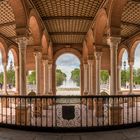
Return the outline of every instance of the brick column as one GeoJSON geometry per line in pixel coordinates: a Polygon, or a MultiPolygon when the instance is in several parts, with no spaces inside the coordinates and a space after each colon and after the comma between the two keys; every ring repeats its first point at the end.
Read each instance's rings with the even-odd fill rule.
{"type": "Polygon", "coordinates": [[[84,65],[84,94],[88,94],[88,64],[86,62],[84,65]]]}
{"type": "Polygon", "coordinates": [[[26,53],[27,39],[24,37],[20,37],[22,38],[18,38],[17,41],[19,49],[19,63],[20,77],[20,95],[26,95],[26,53]]]}
{"type": "Polygon", "coordinates": [[[15,66],[15,81],[16,93],[19,94],[19,66],[15,66]]]}
{"type": "Polygon", "coordinates": [[[37,51],[33,54],[35,54],[35,60],[36,74],[36,92],[37,94],[41,94],[40,87],[41,83],[40,79],[41,80],[40,76],[41,74],[41,69],[40,71],[41,67],[41,55],[42,57],[41,52],[37,51]]]}
{"type": "Polygon", "coordinates": [[[133,68],[134,62],[129,62],[130,75],[130,94],[134,93],[133,92],[133,68]]]}
{"type": "Polygon", "coordinates": [[[5,63],[7,62],[3,63],[4,73],[4,80],[3,78],[4,82],[4,94],[7,94],[7,63],[5,63]]]}
{"type": "Polygon", "coordinates": [[[48,60],[46,58],[44,61],[43,59],[43,63],[44,75],[44,94],[47,95],[48,93],[48,60]]]}
{"type": "Polygon", "coordinates": [[[110,46],[110,67],[111,77],[110,81],[111,79],[110,84],[110,95],[116,95],[117,93],[117,53],[118,45],[120,42],[120,38],[118,37],[109,37],[107,41],[108,41],[108,43],[110,46]]]}
{"type": "Polygon", "coordinates": [[[101,75],[100,77],[101,73],[100,75],[101,65],[101,58],[102,52],[95,52],[96,68],[96,95],[99,95],[100,93],[100,81],[101,75]]]}

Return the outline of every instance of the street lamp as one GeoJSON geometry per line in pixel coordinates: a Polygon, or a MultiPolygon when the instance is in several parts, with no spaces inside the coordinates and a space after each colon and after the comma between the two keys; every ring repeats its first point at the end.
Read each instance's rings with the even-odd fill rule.
{"type": "Polygon", "coordinates": [[[124,61],[123,63],[124,69],[125,76],[124,74],[125,78],[124,76],[125,80],[125,88],[126,86],[126,61],[124,61]]]}

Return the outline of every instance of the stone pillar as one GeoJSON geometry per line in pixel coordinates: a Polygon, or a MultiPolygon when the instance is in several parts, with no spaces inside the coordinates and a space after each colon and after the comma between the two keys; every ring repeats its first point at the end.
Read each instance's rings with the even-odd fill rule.
{"type": "Polygon", "coordinates": [[[89,94],[89,95],[93,95],[93,59],[89,59],[88,61],[88,65],[89,75],[89,92],[88,90],[89,94]]]}
{"type": "Polygon", "coordinates": [[[48,66],[48,93],[51,94],[52,94],[52,63],[49,63],[48,66]]]}
{"type": "Polygon", "coordinates": [[[99,95],[100,93],[100,81],[101,75],[100,77],[101,73],[100,75],[101,65],[101,58],[102,52],[95,52],[96,68],[96,95],[99,95]]]}
{"type": "Polygon", "coordinates": [[[134,63],[133,62],[129,62],[130,74],[130,94],[134,93],[133,92],[133,67],[134,63]]]}
{"type": "Polygon", "coordinates": [[[88,64],[86,62],[84,65],[84,94],[88,94],[88,64]]]}
{"type": "Polygon", "coordinates": [[[117,93],[117,87],[118,89],[117,84],[117,53],[118,45],[120,42],[120,38],[118,37],[109,37],[108,39],[108,43],[110,46],[110,70],[111,74],[110,89],[110,95],[116,95],[117,93]]]}
{"type": "Polygon", "coordinates": [[[20,78],[19,76],[20,80],[20,95],[26,95],[26,53],[27,39],[24,37],[20,37],[22,38],[18,38],[17,41],[19,48],[19,64],[20,78]]]}
{"type": "Polygon", "coordinates": [[[121,90],[121,67],[122,69],[121,65],[118,65],[117,70],[118,68],[117,72],[118,70],[118,94],[121,90]]]}
{"type": "Polygon", "coordinates": [[[80,92],[81,94],[79,95],[84,95],[84,83],[83,80],[84,79],[83,75],[84,77],[83,72],[83,64],[81,64],[80,67],[80,92]]]}
{"type": "Polygon", "coordinates": [[[15,83],[16,93],[19,94],[19,66],[15,66],[15,83]]]}
{"type": "Polygon", "coordinates": [[[48,93],[48,60],[43,60],[43,64],[44,74],[44,94],[47,95],[48,93]]]}
{"type": "Polygon", "coordinates": [[[37,94],[41,94],[40,88],[41,80],[40,82],[41,78],[40,77],[41,73],[41,69],[40,71],[41,67],[41,52],[37,51],[35,53],[35,60],[36,74],[36,92],[37,94]]]}
{"type": "Polygon", "coordinates": [[[3,63],[4,73],[4,80],[3,78],[4,82],[4,94],[7,94],[7,63],[3,63]]]}

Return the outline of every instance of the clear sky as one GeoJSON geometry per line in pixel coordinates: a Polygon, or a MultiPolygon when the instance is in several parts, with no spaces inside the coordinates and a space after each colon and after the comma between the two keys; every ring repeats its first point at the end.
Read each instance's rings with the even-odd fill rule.
{"type": "MultiPolygon", "coordinates": [[[[7,69],[9,69],[10,65],[11,60],[13,63],[13,67],[14,65],[14,59],[13,55],[11,51],[9,51],[8,56],[8,62],[7,69]]],[[[3,70],[2,57],[1,51],[0,53],[0,72],[4,71],[3,70]]]]}
{"type": "Polygon", "coordinates": [[[58,57],[57,61],[56,62],[57,67],[55,68],[60,69],[65,73],[66,73],[67,77],[67,79],[69,79],[71,75],[71,71],[75,69],[75,68],[79,68],[80,62],[78,58],[74,55],[69,53],[65,53],[67,54],[64,54],[58,57]]]}

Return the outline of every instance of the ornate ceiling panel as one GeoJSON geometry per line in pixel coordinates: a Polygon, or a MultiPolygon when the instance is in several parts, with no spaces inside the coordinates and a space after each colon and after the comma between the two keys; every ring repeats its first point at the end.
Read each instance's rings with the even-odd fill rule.
{"type": "Polygon", "coordinates": [[[81,16],[94,17],[102,1],[103,0],[32,0],[41,16],[41,17],[48,16],[46,17],[57,16],[81,16]]]}
{"type": "Polygon", "coordinates": [[[8,25],[10,26],[6,26],[0,27],[0,33],[1,33],[7,37],[15,37],[16,35],[15,29],[15,25],[8,25]]]}
{"type": "Polygon", "coordinates": [[[6,36],[7,37],[11,37],[16,36],[15,27],[15,20],[14,15],[12,9],[9,4],[8,1],[9,0],[4,0],[0,1],[0,33],[6,36]]]}
{"type": "Polygon", "coordinates": [[[0,24],[1,24],[14,21],[15,19],[14,20],[14,15],[12,11],[12,9],[8,3],[8,0],[2,0],[4,1],[0,1],[0,24]]]}
{"type": "Polygon", "coordinates": [[[122,27],[121,35],[122,37],[127,38],[133,35],[137,32],[140,31],[140,1],[134,0],[128,0],[128,1],[125,7],[124,8],[122,15],[122,19],[121,17],[122,22],[121,29],[122,27]]]}
{"type": "Polygon", "coordinates": [[[84,35],[53,35],[52,37],[52,41],[57,44],[57,43],[60,44],[58,43],[62,44],[60,43],[65,44],[77,43],[81,42],[80,43],[83,41],[84,37],[84,35]]]}
{"type": "Polygon", "coordinates": [[[88,20],[75,20],[69,19],[71,20],[65,19],[61,19],[55,20],[55,19],[53,20],[49,20],[45,22],[46,26],[47,26],[48,32],[82,32],[80,31],[84,32],[88,32],[86,31],[88,30],[91,23],[91,21],[89,22],[86,21],[88,20]]]}
{"type": "Polygon", "coordinates": [[[82,37],[87,34],[86,33],[88,30],[90,26],[92,21],[94,18],[96,14],[99,9],[100,5],[102,4],[103,0],[32,0],[32,1],[39,13],[46,26],[47,29],[53,41],[53,43],[82,43],[84,38],[82,37]]]}

